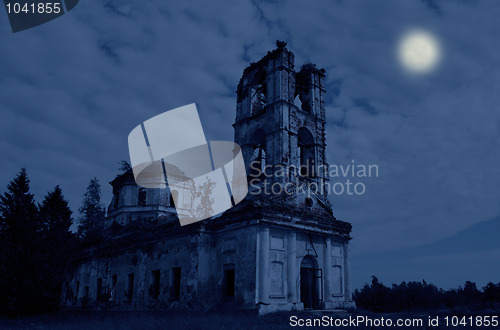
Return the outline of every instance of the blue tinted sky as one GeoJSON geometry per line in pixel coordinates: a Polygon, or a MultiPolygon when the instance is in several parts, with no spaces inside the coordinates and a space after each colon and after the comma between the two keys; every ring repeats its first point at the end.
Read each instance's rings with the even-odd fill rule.
{"type": "MultiPolygon", "coordinates": [[[[166,110],[196,101],[208,139],[232,140],[236,101],[235,90],[243,69],[273,49],[277,39],[285,40],[296,56],[296,68],[309,61],[325,68],[327,76],[327,127],[328,159],[331,164],[378,164],[380,177],[365,181],[368,191],[362,196],[332,196],[336,217],[352,222],[354,227],[352,246],[355,286],[369,280],[371,268],[356,264],[356,257],[371,252],[400,251],[442,240],[483,221],[500,216],[500,110],[499,1],[289,1],[147,1],[82,1],[67,15],[35,28],[12,35],[5,13],[0,13],[0,112],[1,188],[23,167],[27,167],[38,200],[56,184],[60,184],[73,209],[77,209],[90,178],[96,176],[101,180],[105,203],[110,200],[109,182],[117,173],[119,160],[128,158],[127,135],[139,123],[166,110]],[[414,28],[426,29],[440,41],[443,53],[440,65],[432,73],[418,77],[407,73],[396,59],[396,47],[403,34],[414,28]]],[[[412,273],[390,264],[375,271],[386,281],[403,281],[412,273]]],[[[428,263],[421,275],[444,286],[457,284],[439,276],[439,269],[428,263]]],[[[480,241],[483,234],[473,231],[471,239],[480,241]]],[[[489,272],[477,281],[495,280],[489,272]]],[[[480,266],[488,268],[491,258],[484,258],[480,266]]],[[[472,257],[457,257],[457,264],[472,257]]]]}

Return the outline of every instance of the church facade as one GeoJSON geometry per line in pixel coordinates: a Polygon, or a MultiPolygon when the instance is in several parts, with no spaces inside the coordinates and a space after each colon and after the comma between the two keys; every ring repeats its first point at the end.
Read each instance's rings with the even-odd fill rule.
{"type": "Polygon", "coordinates": [[[349,247],[351,225],[334,217],[331,204],[327,198],[329,184],[325,148],[325,106],[324,71],[308,63],[296,72],[294,65],[294,55],[283,42],[277,42],[277,48],[245,69],[237,89],[237,106],[234,127],[236,144],[240,144],[248,174],[249,192],[246,199],[221,215],[181,227],[174,206],[175,195],[167,189],[142,188],[136,185],[132,172],[128,171],[112,180],[113,198],[108,209],[106,239],[85,249],[74,261],[63,284],[61,302],[63,308],[133,309],[189,308],[207,310],[215,308],[256,309],[260,314],[281,310],[326,309],[351,309],[355,307],[351,296],[349,247]]]}

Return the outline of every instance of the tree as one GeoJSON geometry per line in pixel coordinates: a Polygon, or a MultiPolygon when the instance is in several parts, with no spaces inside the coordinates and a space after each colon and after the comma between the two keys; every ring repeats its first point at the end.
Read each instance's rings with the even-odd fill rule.
{"type": "Polygon", "coordinates": [[[213,214],[213,210],[212,206],[214,205],[213,191],[215,187],[215,183],[213,182],[207,177],[207,181],[202,184],[196,188],[194,194],[196,206],[195,211],[195,215],[197,219],[204,219],[209,217],[213,214]]]}
{"type": "Polygon", "coordinates": [[[26,237],[27,234],[33,234],[40,230],[40,224],[36,216],[37,212],[37,207],[34,201],[34,196],[29,193],[29,180],[24,167],[19,173],[16,178],[9,183],[7,192],[0,197],[0,231],[4,234],[13,234],[12,238],[21,238],[26,237]]]}
{"type": "Polygon", "coordinates": [[[65,200],[60,187],[56,186],[53,191],[48,192],[43,201],[39,206],[41,220],[44,237],[59,240],[71,236],[70,228],[73,222],[71,209],[70,209],[67,201],[65,200]]]}
{"type": "Polygon", "coordinates": [[[390,300],[389,294],[391,293],[391,289],[382,284],[376,276],[372,276],[371,285],[365,284],[361,291],[355,291],[354,298],[359,306],[363,308],[369,309],[375,312],[385,312],[388,307],[390,300]]]}
{"type": "Polygon", "coordinates": [[[39,206],[39,210],[42,227],[42,235],[43,243],[41,247],[43,254],[42,270],[40,271],[40,275],[45,294],[44,293],[46,308],[54,310],[59,306],[60,291],[63,279],[65,268],[73,251],[76,244],[76,240],[70,229],[73,222],[71,209],[65,199],[59,186],[56,186],[53,191],[48,192],[43,201],[39,206]]]}
{"type": "Polygon", "coordinates": [[[496,286],[494,283],[490,282],[484,287],[483,286],[483,291],[484,299],[489,303],[489,307],[493,307],[493,303],[496,301],[500,301],[500,284],[499,282],[496,286]]]}
{"type": "Polygon", "coordinates": [[[96,238],[100,236],[104,228],[105,214],[105,210],[104,206],[101,202],[101,191],[99,182],[97,178],[91,179],[84,196],[82,205],[79,209],[80,214],[79,223],[80,223],[79,230],[80,237],[96,238]]]}
{"type": "Polygon", "coordinates": [[[34,200],[34,196],[29,192],[29,179],[24,168],[18,174],[9,184],[5,193],[0,196],[0,296],[0,309],[4,312],[17,314],[22,311],[34,311],[40,303],[40,284],[37,276],[41,262],[41,252],[39,248],[41,242],[40,235],[42,228],[38,215],[38,210],[34,200]]]}
{"type": "Polygon", "coordinates": [[[119,170],[123,172],[121,173],[125,173],[130,170],[131,170],[131,166],[129,162],[125,160],[121,160],[120,163],[120,165],[119,170]]]}

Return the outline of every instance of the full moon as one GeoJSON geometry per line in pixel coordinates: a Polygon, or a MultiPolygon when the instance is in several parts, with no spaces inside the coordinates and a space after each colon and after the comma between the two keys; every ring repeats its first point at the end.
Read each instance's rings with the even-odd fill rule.
{"type": "Polygon", "coordinates": [[[398,56],[400,61],[404,68],[414,73],[426,73],[435,68],[439,61],[441,53],[439,43],[435,37],[429,33],[421,30],[417,30],[406,34],[401,40],[398,49],[398,56]]]}

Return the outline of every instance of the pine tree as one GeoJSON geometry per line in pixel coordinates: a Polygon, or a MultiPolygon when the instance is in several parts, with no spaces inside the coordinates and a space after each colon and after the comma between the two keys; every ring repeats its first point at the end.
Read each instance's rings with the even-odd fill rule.
{"type": "Polygon", "coordinates": [[[71,209],[70,209],[67,201],[65,200],[60,187],[56,186],[53,191],[49,192],[48,193],[43,201],[39,206],[40,214],[42,221],[43,235],[49,239],[55,239],[66,238],[71,235],[70,228],[73,222],[71,209]]]}
{"type": "Polygon", "coordinates": [[[14,238],[24,237],[28,234],[33,234],[40,230],[40,224],[36,216],[37,212],[37,207],[34,200],[34,196],[29,193],[29,180],[24,167],[19,173],[16,178],[9,183],[7,192],[0,197],[0,231],[3,233],[8,233],[12,234],[14,238]]]}
{"type": "Polygon", "coordinates": [[[9,183],[7,192],[0,196],[0,308],[2,312],[11,313],[29,312],[35,310],[40,301],[40,288],[38,274],[41,262],[40,239],[41,226],[38,215],[38,210],[34,200],[34,196],[29,192],[29,180],[25,169],[22,169],[17,176],[9,183]]]}
{"type": "Polygon", "coordinates": [[[62,193],[61,187],[57,186],[53,190],[48,193],[43,201],[39,206],[39,212],[42,225],[42,233],[43,243],[41,247],[43,254],[42,270],[39,272],[44,290],[45,304],[46,309],[55,310],[59,305],[60,290],[62,285],[63,275],[67,264],[76,244],[76,240],[70,229],[73,221],[72,216],[72,212],[62,193]]]}
{"type": "Polygon", "coordinates": [[[128,171],[132,169],[132,168],[129,162],[125,160],[121,160],[119,169],[122,173],[126,173],[128,171]]]}
{"type": "Polygon", "coordinates": [[[100,236],[104,228],[105,214],[105,210],[104,206],[101,202],[101,191],[99,182],[97,178],[91,179],[84,196],[82,205],[79,210],[80,214],[79,222],[80,222],[79,231],[80,237],[92,238],[96,238],[100,236]]]}

